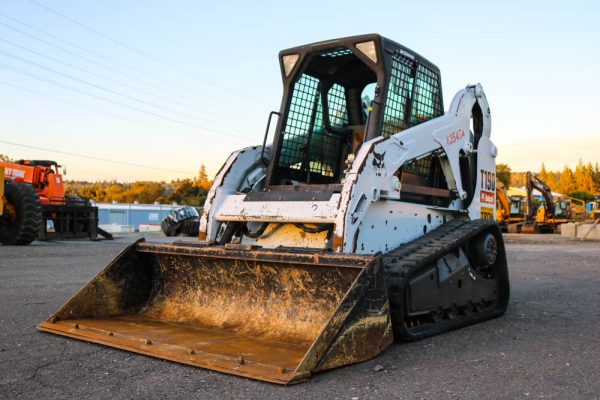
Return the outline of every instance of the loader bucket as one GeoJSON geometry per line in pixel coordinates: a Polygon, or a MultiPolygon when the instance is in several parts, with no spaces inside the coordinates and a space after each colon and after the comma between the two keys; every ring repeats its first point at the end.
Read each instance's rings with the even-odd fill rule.
{"type": "Polygon", "coordinates": [[[307,379],[311,373],[366,360],[375,356],[393,341],[381,255],[364,256],[297,250],[269,250],[240,246],[216,246],[189,243],[151,244],[142,240],[127,248],[50,318],[38,326],[40,330],[218,371],[281,384],[289,384],[307,379]]]}

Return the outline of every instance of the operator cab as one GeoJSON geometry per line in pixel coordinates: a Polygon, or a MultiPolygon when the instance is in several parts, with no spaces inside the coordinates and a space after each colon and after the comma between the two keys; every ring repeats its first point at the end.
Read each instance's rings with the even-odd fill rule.
{"type": "Polygon", "coordinates": [[[363,142],[381,136],[386,137],[443,114],[443,108],[440,77],[438,68],[420,56],[396,43],[375,34],[371,34],[317,43],[285,50],[280,53],[281,70],[284,84],[284,94],[267,177],[267,190],[283,190],[282,186],[292,185],[298,189],[312,185],[326,186],[335,192],[341,189],[341,179],[363,142]]]}
{"type": "Polygon", "coordinates": [[[524,196],[511,196],[510,201],[510,205],[509,214],[511,218],[524,218],[525,214],[525,200],[524,196]]]}
{"type": "MultiPolygon", "coordinates": [[[[21,165],[33,167],[45,167],[49,169],[55,173],[55,174],[59,174],[59,168],[62,166],[57,163],[58,162],[47,160],[21,160],[23,159],[16,161],[16,164],[21,165]]],[[[67,173],[62,173],[65,174],[67,173]]]]}
{"type": "Polygon", "coordinates": [[[554,201],[555,211],[554,217],[557,218],[568,218],[570,214],[570,202],[564,199],[559,199],[554,201]]]}

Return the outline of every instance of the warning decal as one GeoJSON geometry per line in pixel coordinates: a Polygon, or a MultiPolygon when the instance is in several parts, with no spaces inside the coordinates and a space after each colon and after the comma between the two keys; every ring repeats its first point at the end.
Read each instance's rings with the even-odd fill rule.
{"type": "Polygon", "coordinates": [[[483,190],[481,190],[480,193],[480,201],[481,203],[494,204],[495,202],[495,194],[496,193],[483,190]]]}
{"type": "Polygon", "coordinates": [[[481,207],[481,219],[494,219],[494,215],[493,208],[485,207],[481,207]]]}

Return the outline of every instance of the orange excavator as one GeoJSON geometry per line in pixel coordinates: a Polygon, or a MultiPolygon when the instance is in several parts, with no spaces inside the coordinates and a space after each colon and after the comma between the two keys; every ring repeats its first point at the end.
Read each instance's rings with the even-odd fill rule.
{"type": "Polygon", "coordinates": [[[60,166],[56,161],[42,160],[20,160],[13,163],[0,161],[0,167],[4,167],[4,178],[15,183],[24,183],[32,186],[36,193],[42,208],[42,219],[39,229],[39,239],[44,240],[55,238],[81,238],[88,237],[93,240],[98,239],[98,234],[108,239],[112,239],[111,235],[98,227],[98,211],[97,207],[92,206],[89,200],[66,195],[62,176],[59,170],[60,166]],[[47,231],[47,221],[52,221],[54,232],[47,231]]]}
{"type": "Polygon", "coordinates": [[[506,226],[510,217],[510,211],[509,200],[503,183],[497,180],[496,187],[496,220],[504,233],[506,230],[506,226]]]}
{"type": "Polygon", "coordinates": [[[519,233],[522,225],[525,219],[525,204],[523,196],[508,196],[507,191],[503,183],[498,181],[496,186],[497,202],[496,219],[503,232],[515,233],[519,233]]]}
{"type": "Polygon", "coordinates": [[[560,225],[571,221],[571,216],[570,203],[566,201],[562,200],[555,201],[550,188],[547,184],[534,174],[527,171],[526,178],[526,190],[527,194],[526,199],[526,213],[525,220],[521,228],[521,233],[558,233],[560,225]],[[533,196],[533,189],[537,189],[543,197],[543,205],[536,206],[533,196]]]}

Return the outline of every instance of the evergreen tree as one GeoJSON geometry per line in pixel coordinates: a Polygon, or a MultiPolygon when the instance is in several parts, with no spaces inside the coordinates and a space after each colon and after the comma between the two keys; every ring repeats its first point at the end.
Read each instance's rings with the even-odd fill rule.
{"type": "Polygon", "coordinates": [[[577,165],[573,174],[574,184],[576,190],[588,192],[593,192],[593,181],[591,171],[591,165],[584,165],[581,159],[577,165]]]}
{"type": "Polygon", "coordinates": [[[594,167],[591,169],[591,173],[593,185],[593,190],[592,192],[596,194],[600,194],[600,166],[597,162],[594,167]]]}
{"type": "Polygon", "coordinates": [[[496,176],[497,180],[503,183],[505,188],[509,189],[511,182],[511,174],[512,172],[510,167],[506,164],[501,163],[496,165],[496,176]]]}
{"type": "Polygon", "coordinates": [[[542,163],[540,171],[538,174],[538,177],[547,184],[549,185],[550,184],[549,179],[550,178],[548,173],[546,170],[546,168],[544,163],[542,163]]]}
{"type": "Polygon", "coordinates": [[[576,190],[573,171],[566,165],[560,175],[558,187],[558,191],[562,194],[567,194],[576,190]]]}

